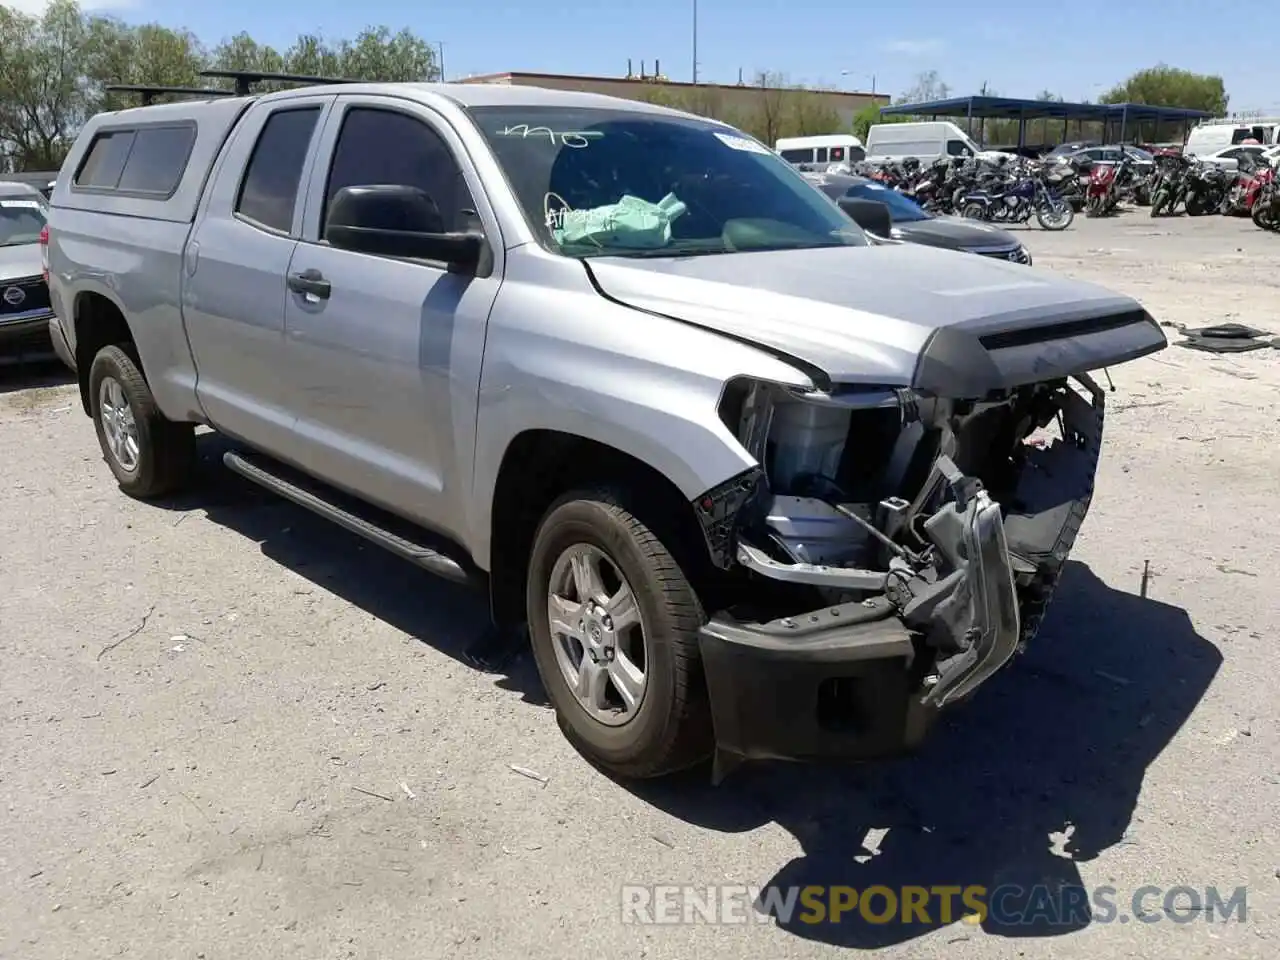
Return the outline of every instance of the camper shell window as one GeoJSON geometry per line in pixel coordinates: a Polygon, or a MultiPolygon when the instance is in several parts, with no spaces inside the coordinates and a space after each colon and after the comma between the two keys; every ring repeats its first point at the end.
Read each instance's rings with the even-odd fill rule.
{"type": "Polygon", "coordinates": [[[196,126],[193,121],[101,130],[96,134],[73,181],[74,189],[100,193],[105,192],[168,200],[177,189],[187,166],[196,137],[196,126]]]}

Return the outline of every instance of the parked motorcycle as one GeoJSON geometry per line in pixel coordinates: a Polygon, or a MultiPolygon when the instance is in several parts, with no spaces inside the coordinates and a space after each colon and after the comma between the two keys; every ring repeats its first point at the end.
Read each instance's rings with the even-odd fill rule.
{"type": "Polygon", "coordinates": [[[1132,184],[1132,160],[1126,156],[1115,164],[1090,164],[1089,177],[1086,189],[1086,215],[1092,217],[1105,216],[1117,209],[1125,192],[1132,184]]]}
{"type": "Polygon", "coordinates": [[[1280,232],[1280,185],[1277,181],[1276,170],[1269,166],[1266,170],[1260,172],[1256,179],[1257,191],[1254,195],[1250,207],[1250,214],[1253,221],[1260,228],[1275,232],[1280,232]]]}
{"type": "Polygon", "coordinates": [[[1042,228],[1052,231],[1065,230],[1074,220],[1074,211],[1069,203],[1051,191],[1040,176],[1019,176],[1003,186],[967,193],[958,205],[962,216],[966,218],[1001,223],[1025,223],[1034,215],[1042,228]]]}
{"type": "Polygon", "coordinates": [[[1185,200],[1186,190],[1186,173],[1190,164],[1181,154],[1170,151],[1162,151],[1156,155],[1157,165],[1151,188],[1151,199],[1150,216],[1154,218],[1163,214],[1172,215],[1176,213],[1178,205],[1185,200]]]}
{"type": "Polygon", "coordinates": [[[1234,174],[1215,164],[1194,160],[1189,167],[1185,177],[1186,190],[1184,203],[1187,214],[1191,216],[1200,216],[1221,210],[1231,183],[1234,179],[1234,174]]]}
{"type": "Polygon", "coordinates": [[[1249,214],[1251,207],[1251,198],[1256,197],[1259,188],[1258,175],[1271,169],[1265,160],[1246,154],[1240,157],[1236,174],[1229,182],[1227,191],[1222,206],[1222,214],[1227,215],[1240,215],[1249,214]]]}

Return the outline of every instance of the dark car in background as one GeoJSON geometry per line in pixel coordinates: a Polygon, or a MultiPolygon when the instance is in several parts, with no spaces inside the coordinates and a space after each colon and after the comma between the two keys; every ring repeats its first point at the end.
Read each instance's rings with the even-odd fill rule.
{"type": "Polygon", "coordinates": [[[867,178],[833,173],[803,173],[804,178],[838,203],[844,200],[860,200],[884,204],[888,209],[891,222],[889,237],[907,242],[971,253],[1028,265],[1032,263],[1031,255],[1013,234],[992,225],[958,217],[936,215],[926,211],[912,199],[894,190],[867,178]]]}
{"type": "Polygon", "coordinates": [[[43,273],[43,260],[40,241],[47,217],[47,201],[38,189],[23,183],[0,181],[0,365],[28,358],[53,356],[48,325],[52,313],[48,288],[43,273]]]}

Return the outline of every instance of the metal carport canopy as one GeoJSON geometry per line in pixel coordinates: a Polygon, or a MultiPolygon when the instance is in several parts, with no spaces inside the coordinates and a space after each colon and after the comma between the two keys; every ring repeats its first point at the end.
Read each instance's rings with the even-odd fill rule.
{"type": "Polygon", "coordinates": [[[1211,115],[1204,111],[1142,104],[1093,104],[983,96],[972,96],[917,103],[891,105],[880,109],[881,116],[938,116],[965,117],[968,131],[972,136],[972,120],[977,119],[1019,119],[1018,147],[1025,146],[1026,124],[1027,120],[1058,119],[1063,120],[1063,140],[1067,135],[1067,125],[1071,120],[1104,122],[1104,140],[1112,121],[1119,123],[1119,141],[1126,140],[1130,122],[1148,121],[1181,121],[1184,125],[1184,137],[1191,120],[1207,119],[1211,115]]]}

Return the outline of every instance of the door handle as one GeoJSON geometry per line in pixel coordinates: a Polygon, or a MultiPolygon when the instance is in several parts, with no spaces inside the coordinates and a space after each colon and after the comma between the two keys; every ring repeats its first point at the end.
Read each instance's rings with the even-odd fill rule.
{"type": "Polygon", "coordinates": [[[300,273],[288,274],[287,283],[289,289],[297,293],[308,294],[321,299],[329,299],[331,292],[331,284],[317,269],[308,269],[300,273]]]}

